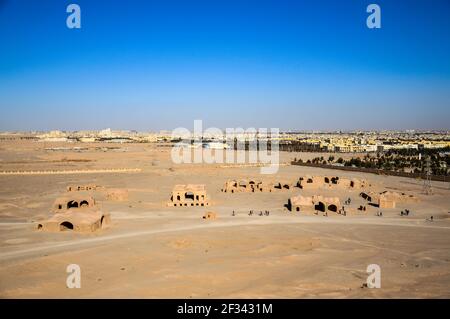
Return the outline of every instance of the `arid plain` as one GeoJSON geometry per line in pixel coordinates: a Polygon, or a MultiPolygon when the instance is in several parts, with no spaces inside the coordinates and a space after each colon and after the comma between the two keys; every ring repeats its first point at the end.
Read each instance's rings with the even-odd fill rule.
{"type": "Polygon", "coordinates": [[[261,175],[259,167],[224,167],[219,164],[173,164],[168,146],[154,144],[78,143],[48,143],[23,140],[0,141],[0,171],[34,171],[101,170],[121,168],[140,169],[132,172],[116,172],[20,175],[0,175],[0,298],[307,298],[450,298],[450,191],[448,183],[433,182],[433,195],[423,195],[421,180],[288,165],[294,157],[306,159],[318,156],[312,153],[280,153],[281,166],[277,175],[261,175]],[[316,194],[339,197],[341,202],[351,197],[350,209],[364,204],[364,199],[359,196],[360,190],[319,188],[310,191],[294,188],[268,193],[224,193],[220,191],[228,179],[252,179],[266,181],[280,180],[293,182],[306,175],[367,179],[375,192],[390,191],[405,192],[418,198],[417,202],[397,203],[396,208],[383,209],[383,217],[376,216],[379,208],[368,206],[367,210],[345,215],[337,214],[305,214],[289,211],[284,207],[290,197],[299,194],[310,196],[316,194]],[[37,223],[50,217],[53,201],[66,192],[67,185],[96,184],[107,188],[128,189],[128,201],[110,201],[100,193],[92,195],[112,217],[110,226],[95,233],[79,233],[68,231],[53,233],[36,230],[37,223]],[[211,207],[167,207],[171,192],[175,184],[205,184],[211,207]],[[378,264],[381,268],[381,289],[364,288],[367,276],[366,269],[369,264],[378,264]],[[81,289],[66,288],[66,266],[77,263],[81,268],[81,289]],[[202,217],[208,211],[217,213],[218,219],[205,221],[202,217]],[[407,217],[399,214],[405,208],[411,212],[407,217]],[[260,211],[270,211],[269,215],[258,216],[260,211]],[[257,212],[249,217],[249,210],[257,212]]]}

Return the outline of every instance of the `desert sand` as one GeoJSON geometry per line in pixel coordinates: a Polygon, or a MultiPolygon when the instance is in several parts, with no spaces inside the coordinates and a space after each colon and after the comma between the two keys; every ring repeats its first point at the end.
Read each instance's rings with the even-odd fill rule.
{"type": "Polygon", "coordinates": [[[0,142],[0,171],[50,171],[79,170],[79,173],[57,174],[0,175],[0,298],[436,298],[450,298],[450,189],[448,183],[433,182],[433,195],[423,195],[421,180],[287,165],[294,157],[308,159],[318,155],[310,153],[280,153],[280,160],[283,164],[275,176],[263,176],[258,167],[222,167],[218,164],[172,164],[169,148],[152,144],[72,143],[46,143],[34,141],[6,141],[0,142]],[[415,194],[419,202],[397,203],[396,208],[383,210],[383,217],[376,216],[377,208],[368,206],[366,211],[348,215],[309,215],[288,211],[284,206],[290,197],[298,194],[336,196],[343,201],[350,196],[353,208],[365,203],[358,190],[336,189],[301,190],[297,188],[271,193],[224,193],[220,190],[228,179],[287,180],[294,181],[305,175],[337,175],[342,177],[367,179],[371,184],[373,192],[388,190],[415,194]],[[68,185],[93,183],[108,188],[128,190],[128,201],[111,201],[100,193],[93,195],[111,215],[111,226],[94,233],[79,233],[68,231],[56,233],[38,231],[35,224],[52,216],[51,207],[56,198],[65,193],[68,185]],[[167,207],[171,191],[175,184],[204,184],[211,202],[211,207],[167,207]],[[81,268],[81,289],[66,288],[66,266],[77,263],[81,268]],[[365,270],[370,263],[381,266],[381,289],[363,287],[368,275],[365,270]],[[218,219],[206,220],[201,217],[208,211],[216,212],[218,219]],[[248,215],[249,210],[270,212],[270,216],[248,215]],[[82,147],[86,149],[47,150],[54,147],[82,147]],[[410,216],[400,216],[400,210],[410,209],[410,216]],[[118,173],[111,169],[133,169],[118,173]]]}

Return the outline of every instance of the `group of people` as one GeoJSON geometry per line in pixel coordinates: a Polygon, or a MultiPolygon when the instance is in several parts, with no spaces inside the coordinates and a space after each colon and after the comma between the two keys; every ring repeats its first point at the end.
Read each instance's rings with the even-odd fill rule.
{"type": "Polygon", "coordinates": [[[346,205],[350,205],[351,203],[351,198],[348,198],[348,199],[344,201],[345,206],[346,205]]]}
{"type": "Polygon", "coordinates": [[[401,216],[408,216],[410,211],[407,209],[406,208],[404,212],[402,209],[401,214],[401,216]]]}
{"type": "Polygon", "coordinates": [[[344,216],[346,216],[346,213],[345,206],[341,206],[343,207],[340,209],[339,208],[338,214],[340,214],[344,216]]]}
{"type": "Polygon", "coordinates": [[[365,206],[361,205],[360,205],[358,209],[358,210],[362,211],[366,211],[366,206],[364,205],[365,206]]]}
{"type": "MultiPolygon", "coordinates": [[[[261,216],[268,216],[270,215],[270,211],[266,210],[265,210],[263,214],[263,211],[260,211],[258,215],[261,216]]],[[[251,209],[248,214],[248,216],[252,216],[254,213],[253,209],[252,211],[251,209]]],[[[236,214],[234,210],[233,209],[232,216],[236,216],[236,214]]]]}
{"type": "MultiPolygon", "coordinates": [[[[258,215],[261,216],[269,216],[270,214],[270,213],[267,209],[266,211],[265,209],[264,214],[261,210],[258,215]]],[[[250,210],[248,215],[251,216],[255,213],[254,212],[253,210],[250,210]]]]}

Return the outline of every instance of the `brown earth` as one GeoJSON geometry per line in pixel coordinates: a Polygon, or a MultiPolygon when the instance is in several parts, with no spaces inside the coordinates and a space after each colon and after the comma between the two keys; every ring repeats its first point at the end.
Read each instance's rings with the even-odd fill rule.
{"type": "MultiPolygon", "coordinates": [[[[433,182],[433,196],[422,195],[422,182],[418,180],[295,166],[281,166],[276,176],[261,175],[258,167],[221,168],[219,164],[172,164],[169,147],[158,147],[154,144],[48,143],[29,141],[1,141],[0,146],[0,171],[23,170],[52,170],[140,168],[141,172],[88,174],[0,176],[0,297],[5,298],[85,298],[201,298],[317,298],[367,298],[409,298],[450,297],[450,192],[448,183],[433,182]],[[368,206],[367,211],[347,216],[329,214],[328,218],[321,214],[309,216],[288,212],[284,207],[289,197],[299,194],[310,195],[338,196],[342,202],[350,196],[353,208],[365,203],[358,195],[360,190],[332,189],[300,190],[296,188],[272,193],[246,193],[230,194],[219,192],[227,179],[288,180],[295,181],[303,175],[333,175],[368,179],[373,186],[373,191],[393,190],[413,194],[421,200],[417,203],[397,203],[396,209],[383,209],[383,217],[376,217],[377,208],[368,206]],[[35,223],[51,216],[51,206],[55,199],[66,191],[67,185],[94,184],[117,189],[128,189],[128,201],[109,201],[98,195],[104,209],[111,213],[112,227],[93,234],[64,233],[46,233],[35,230],[35,223]],[[205,185],[213,206],[209,208],[166,207],[173,185],[189,183],[205,185]],[[378,264],[381,268],[381,289],[361,288],[367,277],[366,269],[369,264],[378,264]],[[66,288],[66,266],[77,263],[81,268],[81,289],[66,288]],[[50,151],[44,148],[59,147],[88,147],[88,150],[50,151]],[[208,210],[218,214],[218,220],[201,219],[208,210]],[[250,208],[256,212],[270,210],[270,216],[248,215],[250,208]],[[406,209],[412,211],[408,217],[400,216],[400,211],[406,209]],[[101,149],[111,145],[118,149],[101,149]],[[426,221],[433,214],[434,222],[426,221]]],[[[281,162],[287,163],[295,157],[307,159],[318,155],[310,153],[281,153],[281,162]]]]}

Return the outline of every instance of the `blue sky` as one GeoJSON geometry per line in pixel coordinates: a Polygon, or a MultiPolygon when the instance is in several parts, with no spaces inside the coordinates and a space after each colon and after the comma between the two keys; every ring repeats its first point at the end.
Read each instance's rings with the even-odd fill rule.
{"type": "Polygon", "coordinates": [[[105,128],[147,130],[172,129],[180,126],[192,128],[194,119],[202,119],[205,127],[277,127],[283,129],[319,130],[388,129],[450,129],[450,2],[446,0],[362,1],[357,0],[327,1],[322,0],[274,1],[254,0],[165,1],[33,0],[0,0],[0,130],[73,130],[105,128]],[[366,6],[375,2],[381,6],[382,29],[367,29],[366,24],[366,6]],[[71,3],[80,4],[82,28],[78,30],[66,28],[66,6],[71,3]]]}

